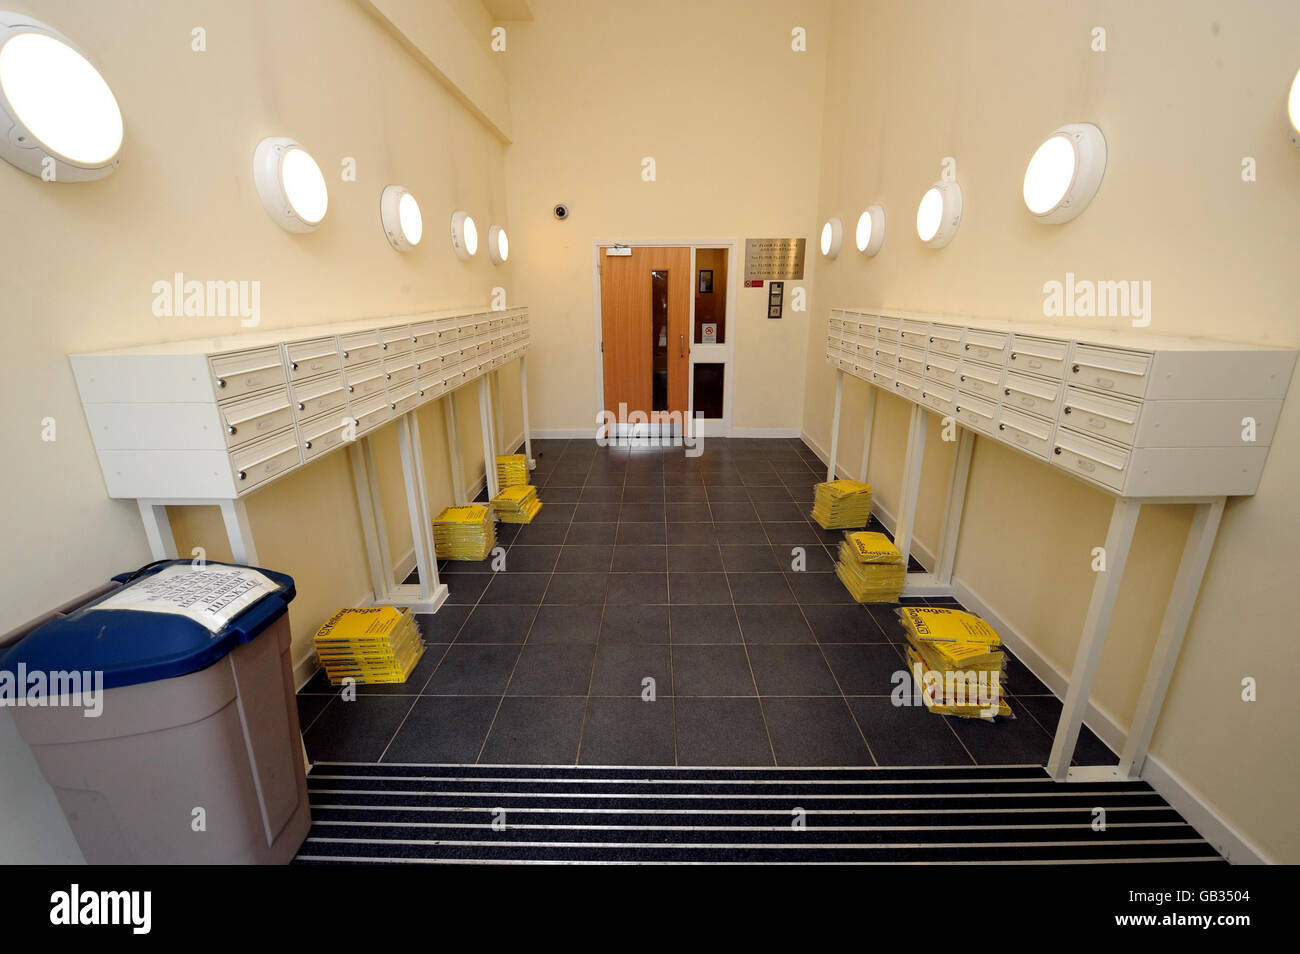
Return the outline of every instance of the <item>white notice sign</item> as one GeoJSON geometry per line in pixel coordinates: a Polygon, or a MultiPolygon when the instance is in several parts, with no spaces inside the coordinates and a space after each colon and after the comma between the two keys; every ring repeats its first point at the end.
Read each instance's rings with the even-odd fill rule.
{"type": "Polygon", "coordinates": [[[184,616],[198,622],[214,634],[225,628],[226,624],[264,596],[278,590],[280,586],[258,571],[249,568],[213,565],[197,566],[188,563],[169,566],[154,574],[131,583],[110,597],[95,605],[92,609],[127,610],[167,613],[184,616]]]}

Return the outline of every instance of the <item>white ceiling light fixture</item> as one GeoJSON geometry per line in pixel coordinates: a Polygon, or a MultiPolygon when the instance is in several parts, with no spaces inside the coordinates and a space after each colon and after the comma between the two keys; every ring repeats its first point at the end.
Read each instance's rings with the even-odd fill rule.
{"type": "Polygon", "coordinates": [[[1294,145],[1300,148],[1300,70],[1296,75],[1291,86],[1288,99],[1288,115],[1290,136],[1294,145]]]}
{"type": "Polygon", "coordinates": [[[843,231],[841,219],[837,217],[833,217],[823,224],[820,236],[820,247],[822,255],[832,260],[837,257],[842,247],[843,231]]]}
{"type": "Polygon", "coordinates": [[[918,206],[916,226],[918,236],[929,248],[944,248],[955,235],[961,220],[963,200],[961,188],[955,181],[941,180],[929,188],[923,196],[918,206]]]}
{"type": "Polygon", "coordinates": [[[488,251],[493,264],[501,265],[507,262],[509,257],[509,242],[507,234],[501,226],[491,224],[488,235],[488,251]]]}
{"type": "Polygon", "coordinates": [[[290,232],[301,233],[315,231],[328,210],[328,189],[320,167],[301,145],[287,137],[269,137],[262,140],[255,149],[253,164],[254,183],[263,206],[275,222],[290,232]]]}
{"type": "Polygon", "coordinates": [[[885,236],[885,213],[881,205],[870,205],[861,215],[857,223],[855,239],[858,250],[866,256],[875,256],[882,246],[885,236]]]}
{"type": "Polygon", "coordinates": [[[473,219],[466,212],[458,210],[453,213],[451,220],[451,236],[453,248],[457,256],[463,260],[468,260],[476,254],[478,246],[478,236],[477,227],[473,219]]]}
{"type": "Polygon", "coordinates": [[[418,202],[408,190],[398,185],[387,185],[381,193],[381,221],[384,232],[392,246],[399,251],[408,251],[414,249],[420,242],[423,230],[422,217],[418,202]]]}
{"type": "Polygon", "coordinates": [[[1076,123],[1062,126],[1040,145],[1031,158],[1026,170],[1023,185],[1023,199],[1030,213],[1040,222],[1058,224],[1069,221],[1083,212],[1098,190],[1106,169],[1107,149],[1104,136],[1098,126],[1087,123],[1076,123]]]}
{"type": "Polygon", "coordinates": [[[0,157],[19,169],[47,181],[86,181],[101,178],[113,172],[119,164],[124,131],[121,111],[110,87],[85,54],[68,39],[42,22],[13,12],[0,11],[0,157]]]}

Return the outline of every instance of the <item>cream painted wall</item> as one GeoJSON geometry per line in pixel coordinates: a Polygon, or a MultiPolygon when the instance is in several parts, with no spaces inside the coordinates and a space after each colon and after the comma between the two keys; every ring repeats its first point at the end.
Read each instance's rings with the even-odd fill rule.
{"type": "MultiPolygon", "coordinates": [[[[1153,333],[1218,337],[1293,346],[1300,344],[1294,254],[1300,243],[1300,158],[1284,131],[1285,96],[1295,72],[1300,7],[1290,2],[1093,2],[885,0],[867,3],[836,0],[831,13],[819,213],[852,222],[868,203],[885,205],[889,229],[883,251],[870,261],[849,250],[817,271],[807,359],[806,432],[827,447],[834,377],[822,358],[827,308],[837,305],[889,307],[935,313],[1041,321],[1043,283],[1072,271],[1082,278],[1151,280],[1153,333]],[[1024,211],[1020,191],[1025,165],[1036,146],[1060,124],[1095,121],[1108,136],[1109,164],[1099,194],[1080,218],[1063,226],[1041,226],[1024,211]],[[914,234],[915,205],[950,155],[966,197],[962,228],[946,250],[925,249],[914,234]],[[1091,30],[1106,28],[1108,51],[1090,52],[1091,30]],[[1244,156],[1258,160],[1258,182],[1241,181],[1244,156]]],[[[1300,835],[1290,811],[1300,772],[1295,732],[1300,706],[1290,688],[1300,677],[1294,622],[1300,611],[1295,579],[1300,516],[1293,493],[1300,480],[1300,389],[1293,383],[1258,495],[1230,501],[1151,752],[1194,793],[1270,858],[1300,862],[1300,835]],[[1259,702],[1241,702],[1241,679],[1259,679],[1259,702]]],[[[955,573],[1059,670],[1070,671],[1091,586],[1090,550],[1103,542],[1112,498],[995,443],[977,439],[955,573]]],[[[1128,726],[1188,526],[1190,507],[1151,507],[1142,516],[1092,700],[1119,724],[1128,726]]],[[[907,407],[888,396],[877,404],[870,478],[887,508],[897,500],[907,407]]],[[[916,537],[935,547],[948,458],[929,453],[916,537]]],[[[848,381],[840,460],[857,473],[864,384],[848,381]]],[[[1082,327],[1126,327],[1127,321],[1080,321],[1082,327]]]]}
{"type": "MultiPolygon", "coordinates": [[[[786,0],[656,0],[646,3],[602,3],[595,0],[547,0],[534,5],[534,22],[507,24],[513,141],[506,159],[516,293],[533,308],[533,360],[529,369],[536,429],[593,429],[597,408],[592,241],[735,239],[739,258],[745,237],[810,236],[816,202],[827,3],[786,0]],[[815,38],[805,53],[791,51],[791,31],[801,25],[815,38]],[[642,158],[656,159],[657,181],[642,182],[642,158]],[[571,218],[557,222],[550,210],[559,201],[571,205],[571,218]]],[[[788,308],[796,283],[786,283],[786,318],[766,320],[766,289],[740,289],[735,302],[733,427],[741,428],[799,428],[808,315],[788,308]]]]}
{"type": "MultiPolygon", "coordinates": [[[[11,452],[0,516],[4,546],[0,590],[0,632],[150,558],[135,504],[107,498],[66,356],[69,352],[238,332],[234,319],[157,319],[151,312],[153,282],[182,271],[188,279],[260,280],[263,328],[488,304],[494,286],[511,289],[511,267],[495,268],[484,254],[465,264],[454,257],[445,234],[452,210],[465,207],[485,226],[507,221],[503,144],[353,0],[231,0],[220,4],[155,0],[116,5],[80,0],[13,0],[9,7],[45,20],[80,43],[103,70],[123,108],[126,136],[122,166],[104,181],[49,185],[0,163],[0,203],[7,224],[0,234],[0,316],[6,335],[0,390],[0,440],[11,452]],[[255,143],[272,134],[294,136],[314,154],[330,182],[329,217],[316,233],[292,236],[269,220],[249,182],[255,143]],[[415,252],[399,255],[385,241],[378,222],[379,192],[392,181],[414,191],[423,206],[427,239],[415,252]],[[356,157],[357,182],[339,181],[344,156],[356,157]],[[207,53],[191,51],[191,29],[206,29],[207,53]],[[42,418],[57,420],[57,441],[41,441],[42,418]]],[[[329,611],[369,590],[346,454],[336,453],[250,497],[250,515],[263,563],[295,576],[300,593],[291,610],[296,660],[310,652],[309,635],[329,611]]],[[[7,800],[0,836],[0,859],[7,861],[62,859],[69,852],[67,829],[40,815],[35,797],[7,800]]],[[[410,537],[391,428],[378,436],[395,557],[410,550],[410,537]]],[[[441,407],[420,412],[434,509],[451,503],[450,474],[443,451],[441,407]]],[[[230,555],[214,510],[174,512],[178,546],[203,545],[213,559],[230,555]]],[[[42,791],[1,713],[0,758],[19,794],[42,791]]],[[[472,385],[459,405],[468,479],[483,476],[478,414],[472,385]]],[[[504,382],[508,438],[519,434],[517,369],[504,382]]]]}

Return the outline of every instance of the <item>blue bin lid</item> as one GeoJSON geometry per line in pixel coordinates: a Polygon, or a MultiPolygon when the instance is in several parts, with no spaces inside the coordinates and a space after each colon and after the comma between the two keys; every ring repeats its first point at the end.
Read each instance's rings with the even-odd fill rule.
{"type": "MultiPolygon", "coordinates": [[[[42,624],[0,656],[0,672],[17,673],[20,663],[28,673],[63,671],[103,671],[103,688],[117,688],[182,676],[205,668],[266,630],[283,614],[296,594],[293,578],[285,574],[250,566],[279,587],[250,605],[214,633],[199,622],[183,615],[142,610],[97,608],[99,604],[123,593],[132,585],[172,566],[191,563],[187,560],[165,560],[113,578],[124,585],[65,615],[42,624]]],[[[207,566],[245,567],[208,561],[207,566]]]]}

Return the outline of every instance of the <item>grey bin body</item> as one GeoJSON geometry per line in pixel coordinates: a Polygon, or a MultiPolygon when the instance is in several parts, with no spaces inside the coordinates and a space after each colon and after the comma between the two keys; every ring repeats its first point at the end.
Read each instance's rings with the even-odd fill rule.
{"type": "Polygon", "coordinates": [[[11,708],[11,714],[59,801],[86,860],[92,864],[285,864],[293,859],[311,824],[290,654],[290,630],[286,611],[260,635],[203,669],[178,677],[104,690],[102,715],[88,719],[78,707],[11,708]],[[195,820],[202,809],[202,826],[195,820]]]}

